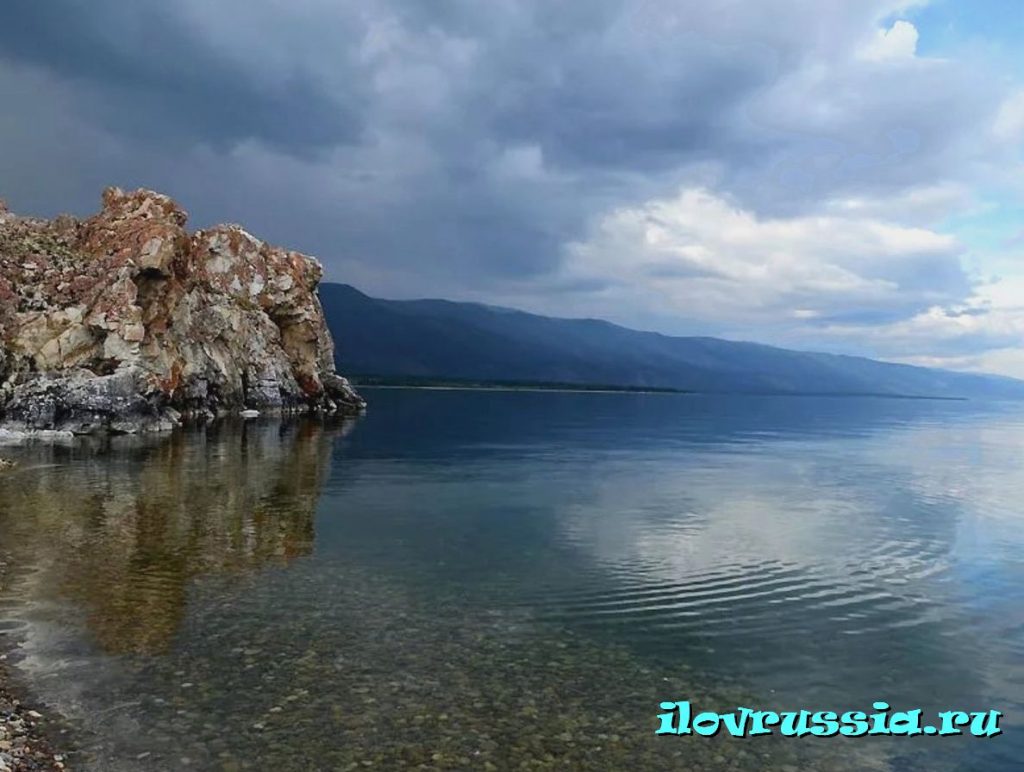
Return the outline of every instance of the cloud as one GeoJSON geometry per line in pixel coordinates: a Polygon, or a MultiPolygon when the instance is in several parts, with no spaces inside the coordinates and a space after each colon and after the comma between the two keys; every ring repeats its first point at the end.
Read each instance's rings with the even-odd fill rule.
{"type": "Polygon", "coordinates": [[[911,57],[915,55],[919,35],[915,25],[905,20],[897,20],[887,29],[879,29],[873,39],[858,52],[862,58],[871,61],[879,61],[911,57]]]}
{"type": "Polygon", "coordinates": [[[838,338],[854,338],[864,341],[891,357],[912,363],[981,371],[994,364],[997,371],[1024,375],[1024,357],[1019,356],[1024,335],[1024,277],[1005,277],[977,284],[964,303],[948,306],[935,305],[908,317],[883,326],[837,325],[827,331],[838,338]]]}
{"type": "Polygon", "coordinates": [[[983,210],[983,204],[976,197],[969,186],[957,182],[945,181],[937,183],[905,188],[891,195],[857,195],[832,199],[822,203],[822,211],[844,216],[856,215],[863,217],[883,218],[893,221],[908,224],[918,224],[938,222],[953,216],[983,210]]]}
{"type": "Polygon", "coordinates": [[[1007,142],[1018,143],[1024,140],[1024,90],[1014,92],[1007,96],[1000,106],[993,125],[993,133],[999,139],[1007,142]]]}
{"type": "Polygon", "coordinates": [[[605,288],[620,314],[631,305],[649,310],[656,306],[661,313],[725,325],[786,326],[797,320],[818,326],[860,319],[876,322],[911,317],[937,304],[956,303],[972,291],[972,283],[959,262],[963,247],[952,237],[925,228],[900,225],[835,206],[829,214],[763,218],[705,189],[684,188],[674,197],[616,209],[599,220],[585,239],[572,244],[558,281],[589,281],[605,288]]]}
{"type": "MultiPolygon", "coordinates": [[[[319,74],[293,58],[278,70],[261,66],[267,52],[255,47],[241,56],[225,41],[207,38],[202,18],[188,14],[187,7],[145,0],[127,5],[107,2],[83,3],[67,0],[39,3],[28,0],[10,0],[5,6],[5,23],[0,26],[0,54],[12,61],[33,64],[76,85],[83,92],[76,95],[82,115],[116,133],[171,141],[176,145],[196,139],[224,148],[251,137],[291,152],[306,154],[322,147],[354,140],[360,131],[357,88],[343,93],[329,91],[319,74]]],[[[282,42],[267,38],[262,45],[269,50],[282,42]]]]}

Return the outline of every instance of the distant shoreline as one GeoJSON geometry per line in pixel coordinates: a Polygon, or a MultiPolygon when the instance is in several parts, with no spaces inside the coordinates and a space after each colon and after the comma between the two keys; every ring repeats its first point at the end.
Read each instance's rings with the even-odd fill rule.
{"type": "Polygon", "coordinates": [[[383,389],[453,391],[480,391],[525,392],[585,393],[609,394],[660,394],[695,395],[699,392],[676,391],[652,389],[625,389],[605,388],[521,386],[455,385],[378,384],[366,384],[352,381],[352,385],[362,390],[375,389],[383,389]]]}
{"type": "Polygon", "coordinates": [[[355,388],[366,390],[372,389],[454,391],[539,392],[567,393],[685,395],[689,396],[776,397],[882,398],[889,399],[943,401],[969,401],[966,397],[894,394],[863,392],[713,392],[665,388],[619,387],[605,385],[597,386],[526,383],[521,384],[505,383],[385,382],[364,381],[351,377],[350,381],[355,388]]]}

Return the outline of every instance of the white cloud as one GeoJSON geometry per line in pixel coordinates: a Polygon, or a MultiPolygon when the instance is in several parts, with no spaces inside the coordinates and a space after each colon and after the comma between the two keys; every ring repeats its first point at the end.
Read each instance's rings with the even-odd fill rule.
{"type": "Polygon", "coordinates": [[[587,239],[570,245],[559,281],[611,287],[621,311],[629,307],[711,322],[780,325],[788,319],[818,319],[854,314],[912,314],[914,308],[958,300],[966,280],[959,266],[960,245],[953,237],[924,228],[899,225],[856,213],[834,213],[782,218],[761,218],[704,189],[684,188],[676,197],[618,209],[601,218],[587,239]]]}
{"type": "Polygon", "coordinates": [[[971,343],[964,348],[975,349],[987,339],[991,348],[1000,342],[1006,344],[1024,340],[1024,312],[1020,309],[988,309],[975,300],[969,306],[948,308],[934,306],[908,319],[882,326],[872,327],[851,327],[837,326],[832,329],[836,334],[867,336],[877,340],[890,342],[889,349],[893,351],[926,351],[930,348],[955,348],[966,340],[971,343]]]}
{"type": "Polygon", "coordinates": [[[970,187],[958,182],[945,181],[906,188],[892,195],[865,195],[836,198],[824,203],[827,212],[846,217],[855,216],[885,219],[889,221],[918,224],[935,222],[944,218],[980,210],[981,206],[970,187]]]}
{"type": "Polygon", "coordinates": [[[996,372],[1024,378],[1024,350],[1020,347],[1024,339],[1024,276],[1010,276],[975,285],[973,293],[963,303],[946,306],[935,305],[908,318],[881,325],[831,325],[823,331],[837,340],[855,340],[884,357],[917,365],[983,372],[996,372]]]}
{"type": "Polygon", "coordinates": [[[912,57],[915,55],[919,34],[915,26],[910,22],[903,20],[897,20],[887,29],[881,29],[877,30],[874,38],[859,51],[860,58],[871,61],[879,61],[912,57]]]}
{"type": "Polygon", "coordinates": [[[993,133],[997,139],[1008,142],[1019,142],[1024,139],[1024,90],[1019,90],[1007,96],[1000,106],[993,125],[993,133]]]}
{"type": "Polygon", "coordinates": [[[1006,347],[974,354],[946,356],[931,355],[907,356],[897,358],[900,362],[919,366],[982,373],[994,373],[1024,379],[1024,350],[1013,347],[1006,347]]]}

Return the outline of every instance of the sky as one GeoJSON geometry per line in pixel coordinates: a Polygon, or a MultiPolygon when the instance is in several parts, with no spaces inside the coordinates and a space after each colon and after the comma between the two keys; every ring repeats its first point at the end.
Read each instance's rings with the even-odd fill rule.
{"type": "Polygon", "coordinates": [[[716,0],[376,0],[134,0],[6,0],[0,34],[0,195],[19,213],[95,212],[104,186],[147,187],[172,195],[190,212],[193,227],[236,221],[260,238],[314,255],[325,264],[326,277],[386,298],[437,297],[484,302],[560,316],[590,316],[671,334],[700,334],[1024,377],[1024,19],[1015,0],[716,0]]]}

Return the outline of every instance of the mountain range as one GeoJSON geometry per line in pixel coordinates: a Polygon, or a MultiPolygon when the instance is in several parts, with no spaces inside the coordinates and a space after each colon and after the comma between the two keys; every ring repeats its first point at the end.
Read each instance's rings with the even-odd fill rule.
{"type": "Polygon", "coordinates": [[[771,346],[706,337],[681,337],[630,329],[603,320],[555,318],[482,304],[436,300],[388,300],[373,298],[346,284],[323,283],[319,295],[335,342],[338,367],[358,381],[530,384],[641,389],[645,388],[720,393],[874,395],[955,398],[1024,398],[1024,381],[1000,376],[949,371],[878,361],[862,357],[791,350],[771,346]]]}

